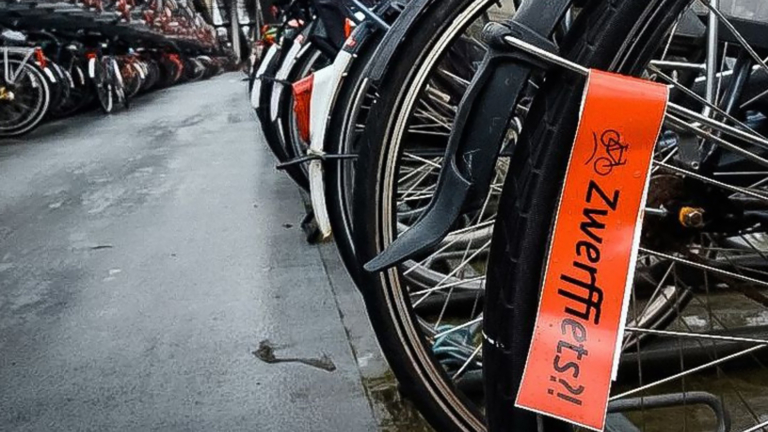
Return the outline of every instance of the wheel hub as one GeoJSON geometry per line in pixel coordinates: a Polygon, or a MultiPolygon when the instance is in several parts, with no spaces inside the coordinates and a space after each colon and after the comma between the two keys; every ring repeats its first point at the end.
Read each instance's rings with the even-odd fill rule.
{"type": "Polygon", "coordinates": [[[665,210],[662,215],[646,215],[643,222],[642,241],[643,246],[650,249],[669,252],[679,250],[689,243],[698,230],[704,227],[704,210],[685,201],[690,198],[686,193],[684,178],[674,175],[663,174],[654,176],[650,179],[649,190],[646,207],[665,210]]]}
{"type": "Polygon", "coordinates": [[[678,214],[678,219],[681,225],[687,228],[694,228],[699,229],[704,227],[704,209],[700,208],[684,206],[680,210],[678,214]]]}
{"type": "Polygon", "coordinates": [[[4,86],[0,87],[0,100],[5,101],[13,101],[15,98],[15,94],[4,86]]]}

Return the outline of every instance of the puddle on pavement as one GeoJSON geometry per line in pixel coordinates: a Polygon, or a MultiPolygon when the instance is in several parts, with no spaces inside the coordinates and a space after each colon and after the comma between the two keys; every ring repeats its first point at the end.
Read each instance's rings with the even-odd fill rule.
{"type": "Polygon", "coordinates": [[[426,422],[418,412],[411,402],[403,398],[399,391],[393,374],[389,372],[381,377],[369,378],[363,378],[363,382],[374,410],[374,414],[379,422],[380,430],[384,432],[433,432],[433,430],[426,422]]]}
{"type": "Polygon", "coordinates": [[[275,348],[269,340],[262,340],[259,345],[258,349],[252,352],[255,357],[264,362],[269,364],[280,363],[299,363],[330,372],[336,371],[336,367],[332,360],[325,354],[318,358],[278,358],[275,354],[275,348]]]}

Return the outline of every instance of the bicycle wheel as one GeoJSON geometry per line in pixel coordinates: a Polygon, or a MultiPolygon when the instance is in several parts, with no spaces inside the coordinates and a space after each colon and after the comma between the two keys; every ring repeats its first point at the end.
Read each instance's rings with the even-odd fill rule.
{"type": "MultiPolygon", "coordinates": [[[[295,100],[291,86],[287,86],[281,93],[278,109],[278,120],[274,123],[286,155],[286,161],[301,157],[306,155],[308,144],[302,140],[299,131],[294,106],[295,100]]],[[[326,66],[329,62],[328,58],[315,48],[309,45],[287,77],[288,82],[294,83],[308,76],[316,70],[326,66]]],[[[286,168],[291,178],[299,179],[296,184],[308,185],[308,169],[305,163],[286,168]]]]}
{"type": "Polygon", "coordinates": [[[48,59],[47,60],[47,68],[51,75],[55,81],[50,86],[56,97],[52,97],[49,109],[49,113],[60,108],[62,105],[67,103],[71,95],[71,90],[72,84],[71,77],[68,77],[63,69],[57,64],[48,59]]]}
{"type": "MultiPolygon", "coordinates": [[[[766,409],[763,399],[766,371],[760,349],[765,344],[757,317],[765,314],[764,290],[768,286],[766,228],[761,218],[768,207],[764,183],[765,148],[734,139],[727,126],[735,124],[747,131],[752,141],[765,142],[761,103],[766,87],[763,67],[752,69],[747,52],[758,48],[744,46],[735,36],[706,47],[706,22],[684,0],[591,2],[562,46],[564,55],[582,65],[665,81],[674,87],[671,100],[712,115],[706,135],[697,121],[676,122],[668,116],[654,156],[643,231],[629,308],[629,334],[625,335],[618,380],[614,383],[612,401],[619,403],[635,397],[636,413],[625,413],[630,430],[714,430],[715,422],[686,397],[694,390],[708,392],[726,411],[716,419],[727,426],[729,417],[740,430],[764,430],[766,409]],[[717,156],[704,158],[700,167],[684,153],[688,142],[717,156]],[[699,74],[704,53],[720,52],[711,76],[699,74]],[[665,411],[654,410],[650,405],[651,398],[672,395],[678,402],[665,411]],[[666,316],[656,317],[647,326],[630,324],[646,318],[659,301],[666,305],[666,316]],[[710,102],[704,94],[708,83],[717,88],[715,80],[723,85],[710,102]],[[699,224],[686,210],[690,206],[702,218],[699,224]],[[658,69],[663,66],[676,69],[668,75],[658,69]],[[677,301],[687,295],[691,301],[677,301]]],[[[577,124],[584,80],[570,72],[551,72],[527,115],[522,135],[512,154],[510,168],[503,190],[489,259],[485,309],[484,371],[489,425],[494,431],[569,431],[571,426],[555,421],[540,422],[536,415],[514,408],[535,321],[546,251],[577,124]]],[[[765,45],[765,36],[759,36],[760,45],[765,45]]]]}
{"type": "MultiPolygon", "coordinates": [[[[350,50],[351,63],[337,97],[332,106],[324,139],[325,151],[330,154],[354,154],[358,152],[360,140],[371,102],[371,98],[365,91],[366,76],[364,72],[383,36],[382,32],[376,32],[362,44],[355,44],[350,50]]],[[[358,281],[357,273],[364,263],[360,263],[357,258],[353,239],[352,208],[354,185],[355,162],[350,160],[338,160],[322,165],[325,172],[325,200],[334,240],[340,255],[353,280],[358,281]]]]}
{"type": "MultiPolygon", "coordinates": [[[[359,106],[367,111],[368,101],[373,102],[361,135],[357,163],[343,163],[343,173],[337,173],[332,187],[339,187],[337,199],[352,194],[352,222],[349,226],[354,240],[355,266],[369,261],[416,221],[428,204],[434,191],[457,107],[486,51],[485,45],[477,39],[489,16],[504,17],[515,12],[512,2],[497,2],[452,0],[428,4],[404,37],[405,42],[397,49],[381,79],[356,96],[365,101],[359,106]],[[345,185],[353,171],[355,176],[353,192],[345,185]]],[[[485,262],[495,208],[496,191],[474,215],[461,221],[439,247],[384,272],[372,275],[361,268],[351,270],[364,297],[369,317],[383,351],[404,392],[438,431],[484,430],[480,343],[485,262]]],[[[356,120],[346,130],[352,137],[344,140],[353,145],[360,130],[356,120]]],[[[501,161],[498,166],[496,183],[500,186],[507,162],[501,161]]]]}
{"type": "Polygon", "coordinates": [[[131,99],[139,93],[144,81],[144,72],[140,65],[135,61],[127,61],[123,67],[123,72],[122,74],[126,83],[126,88],[125,90],[127,99],[131,99]]]}
{"type": "Polygon", "coordinates": [[[36,62],[31,62],[33,66],[38,68],[46,79],[50,94],[49,103],[49,110],[57,108],[66,98],[68,94],[68,83],[63,81],[63,76],[60,75],[55,67],[53,62],[46,58],[46,63],[44,66],[36,62]]]}
{"type": "Polygon", "coordinates": [[[202,62],[196,58],[190,58],[189,60],[192,66],[191,71],[192,69],[191,80],[192,82],[198,81],[204,78],[205,73],[206,69],[202,62]]]}
{"type": "Polygon", "coordinates": [[[40,69],[23,60],[7,57],[1,62],[2,70],[8,72],[0,77],[0,136],[17,136],[30,131],[39,124],[48,111],[50,99],[50,90],[46,79],[40,69]],[[4,64],[7,60],[7,68],[4,64]]]}
{"type": "Polygon", "coordinates": [[[274,154],[280,159],[280,153],[282,150],[279,144],[279,139],[270,120],[270,99],[274,83],[271,79],[279,69],[285,48],[274,44],[270,49],[267,59],[261,66],[252,90],[252,100],[255,104],[252,103],[260,122],[267,144],[274,154]]]}
{"type": "Polygon", "coordinates": [[[142,86],[142,92],[146,92],[155,89],[160,78],[160,70],[157,61],[153,59],[149,59],[145,61],[146,69],[146,78],[144,83],[142,86]]]}
{"type": "Polygon", "coordinates": [[[68,97],[55,111],[51,110],[51,115],[56,118],[60,118],[68,116],[78,111],[91,102],[93,91],[88,85],[85,79],[85,74],[78,64],[73,59],[69,63],[68,69],[65,69],[65,73],[70,77],[71,88],[68,97]]]}
{"type": "MultiPolygon", "coordinates": [[[[277,98],[273,104],[276,84],[273,79],[277,74],[286,58],[295,55],[300,48],[300,42],[286,39],[283,46],[274,45],[270,49],[270,53],[266,63],[260,67],[261,74],[256,78],[258,82],[254,85],[252,92],[259,92],[253,95],[258,99],[258,107],[256,111],[266,143],[278,161],[284,162],[290,159],[276,126],[276,121],[273,121],[271,113],[274,104],[276,112],[280,98],[277,98]]],[[[293,181],[302,188],[306,190],[308,186],[307,179],[302,174],[301,167],[292,167],[286,171],[293,181]]],[[[291,89],[287,89],[282,93],[288,93],[291,89]]]]}
{"type": "Polygon", "coordinates": [[[120,67],[116,59],[110,56],[111,57],[105,57],[105,60],[108,79],[111,85],[114,96],[113,97],[116,102],[125,108],[129,108],[129,99],[126,97],[124,81],[120,69],[120,67]]]}
{"type": "Polygon", "coordinates": [[[114,106],[113,99],[113,85],[109,77],[109,71],[107,65],[101,60],[99,58],[90,60],[95,62],[93,69],[93,83],[98,100],[103,112],[108,114],[112,112],[114,106]]]}

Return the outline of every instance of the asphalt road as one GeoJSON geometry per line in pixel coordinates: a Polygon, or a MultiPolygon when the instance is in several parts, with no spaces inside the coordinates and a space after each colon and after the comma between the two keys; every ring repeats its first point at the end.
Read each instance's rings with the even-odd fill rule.
{"type": "Polygon", "coordinates": [[[391,380],[376,380],[387,372],[362,311],[361,302],[341,270],[332,245],[308,246],[299,227],[304,205],[295,186],[274,168],[248,104],[240,74],[228,74],[210,81],[184,85],[141,97],[130,110],[106,116],[96,112],[45,125],[25,138],[0,143],[0,430],[138,430],[358,431],[414,429],[399,420],[399,403],[378,396],[391,393],[391,380]],[[274,358],[294,361],[269,363],[274,358]]]}

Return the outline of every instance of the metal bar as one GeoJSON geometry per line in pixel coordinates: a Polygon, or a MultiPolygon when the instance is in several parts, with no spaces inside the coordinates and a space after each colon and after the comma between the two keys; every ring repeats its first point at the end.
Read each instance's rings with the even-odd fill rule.
{"type": "Polygon", "coordinates": [[[742,432],[756,432],[756,431],[764,429],[766,427],[768,427],[768,421],[766,421],[764,422],[759,424],[755,426],[745,430],[742,432]]]}
{"type": "Polygon", "coordinates": [[[511,36],[505,36],[504,39],[507,43],[514,47],[534,55],[553,64],[557,65],[586,77],[589,75],[589,69],[578,64],[565,59],[564,58],[518,39],[511,36]]]}
{"type": "Polygon", "coordinates": [[[8,47],[3,47],[4,69],[4,77],[3,77],[8,83],[12,83],[13,81],[9,71],[10,70],[9,59],[9,55],[8,57],[9,52],[8,47]]]}
{"type": "Polygon", "coordinates": [[[731,360],[766,347],[766,345],[758,345],[722,358],[674,375],[666,378],[631,390],[611,397],[608,401],[613,401],[648,389],[661,384],[672,381],[708,368],[731,360]]]}
{"type": "Polygon", "coordinates": [[[434,339],[438,339],[446,335],[450,334],[454,332],[471,326],[475,324],[481,323],[483,321],[483,317],[481,316],[465,323],[434,335],[434,339]]]}
{"type": "Polygon", "coordinates": [[[632,327],[626,327],[625,330],[631,332],[664,336],[699,339],[716,340],[731,342],[740,342],[760,344],[763,345],[768,344],[768,340],[728,336],[692,333],[686,332],[679,332],[632,327]]]}
{"type": "Polygon", "coordinates": [[[640,247],[638,251],[677,263],[724,276],[724,277],[734,279],[761,286],[768,287],[768,283],[757,279],[709,266],[701,264],[688,260],[667,254],[640,247]]]}
{"type": "Polygon", "coordinates": [[[671,103],[667,105],[670,113],[686,117],[723,132],[734,137],[756,145],[764,149],[768,149],[768,140],[762,137],[756,136],[718,121],[712,119],[708,117],[678,105],[671,103]]]}
{"type": "MultiPolygon", "coordinates": [[[[666,123],[679,129],[688,131],[701,138],[712,141],[718,145],[742,156],[746,159],[750,160],[763,166],[768,168],[768,160],[761,157],[756,154],[741,148],[721,138],[715,134],[706,131],[670,114],[668,114],[665,120],[666,123]]],[[[697,164],[692,166],[696,169],[698,169],[698,161],[697,164]]]]}
{"type": "Polygon", "coordinates": [[[650,63],[652,66],[665,69],[684,69],[704,71],[706,70],[706,65],[698,63],[690,63],[675,61],[653,60],[650,63]]]}
{"type": "Polygon", "coordinates": [[[707,81],[706,86],[706,100],[712,104],[716,104],[715,81],[717,70],[717,60],[718,34],[719,26],[717,16],[714,12],[719,6],[719,0],[709,0],[708,7],[711,9],[708,15],[707,36],[707,45],[706,68],[707,81]]]}
{"type": "Polygon", "coordinates": [[[722,400],[716,396],[709,393],[697,391],[691,392],[677,393],[648,396],[642,396],[634,398],[615,401],[611,402],[608,407],[608,413],[623,412],[648,409],[653,409],[674,407],[687,404],[706,405],[712,410],[716,417],[717,421],[717,427],[716,432],[729,432],[731,423],[728,413],[724,408],[722,400]]]}
{"type": "Polygon", "coordinates": [[[677,127],[688,131],[702,138],[710,140],[716,144],[742,156],[747,159],[764,166],[768,167],[768,160],[765,159],[747,150],[741,148],[715,135],[700,128],[690,124],[683,120],[673,115],[668,113],[666,117],[665,122],[677,127]]]}
{"type": "Polygon", "coordinates": [[[710,21],[714,15],[717,22],[718,18],[723,24],[732,34],[755,61],[758,67],[760,67],[768,73],[768,65],[758,55],[748,42],[744,38],[727,18],[713,4],[719,2],[719,0],[710,0],[710,4],[707,5],[710,11],[710,21]]]}
{"type": "Polygon", "coordinates": [[[382,19],[374,12],[363,4],[358,0],[349,0],[356,8],[376,25],[385,31],[388,31],[391,26],[382,19]]]}
{"type": "Polygon", "coordinates": [[[755,132],[751,128],[713,104],[712,104],[668,75],[664,73],[658,68],[652,64],[648,67],[655,74],[670,84],[672,88],[677,89],[698,102],[708,107],[724,117],[728,120],[748,131],[755,132]]]}
{"type": "MultiPolygon", "coordinates": [[[[708,126],[717,128],[722,131],[737,138],[744,140],[764,148],[768,148],[768,140],[740,130],[709,118],[701,114],[685,108],[673,103],[668,103],[668,112],[688,117],[708,126]]],[[[505,36],[505,41],[514,47],[527,52],[551,63],[577,73],[585,77],[589,75],[589,69],[571,61],[525,42],[519,39],[509,36],[505,36]]]]}

